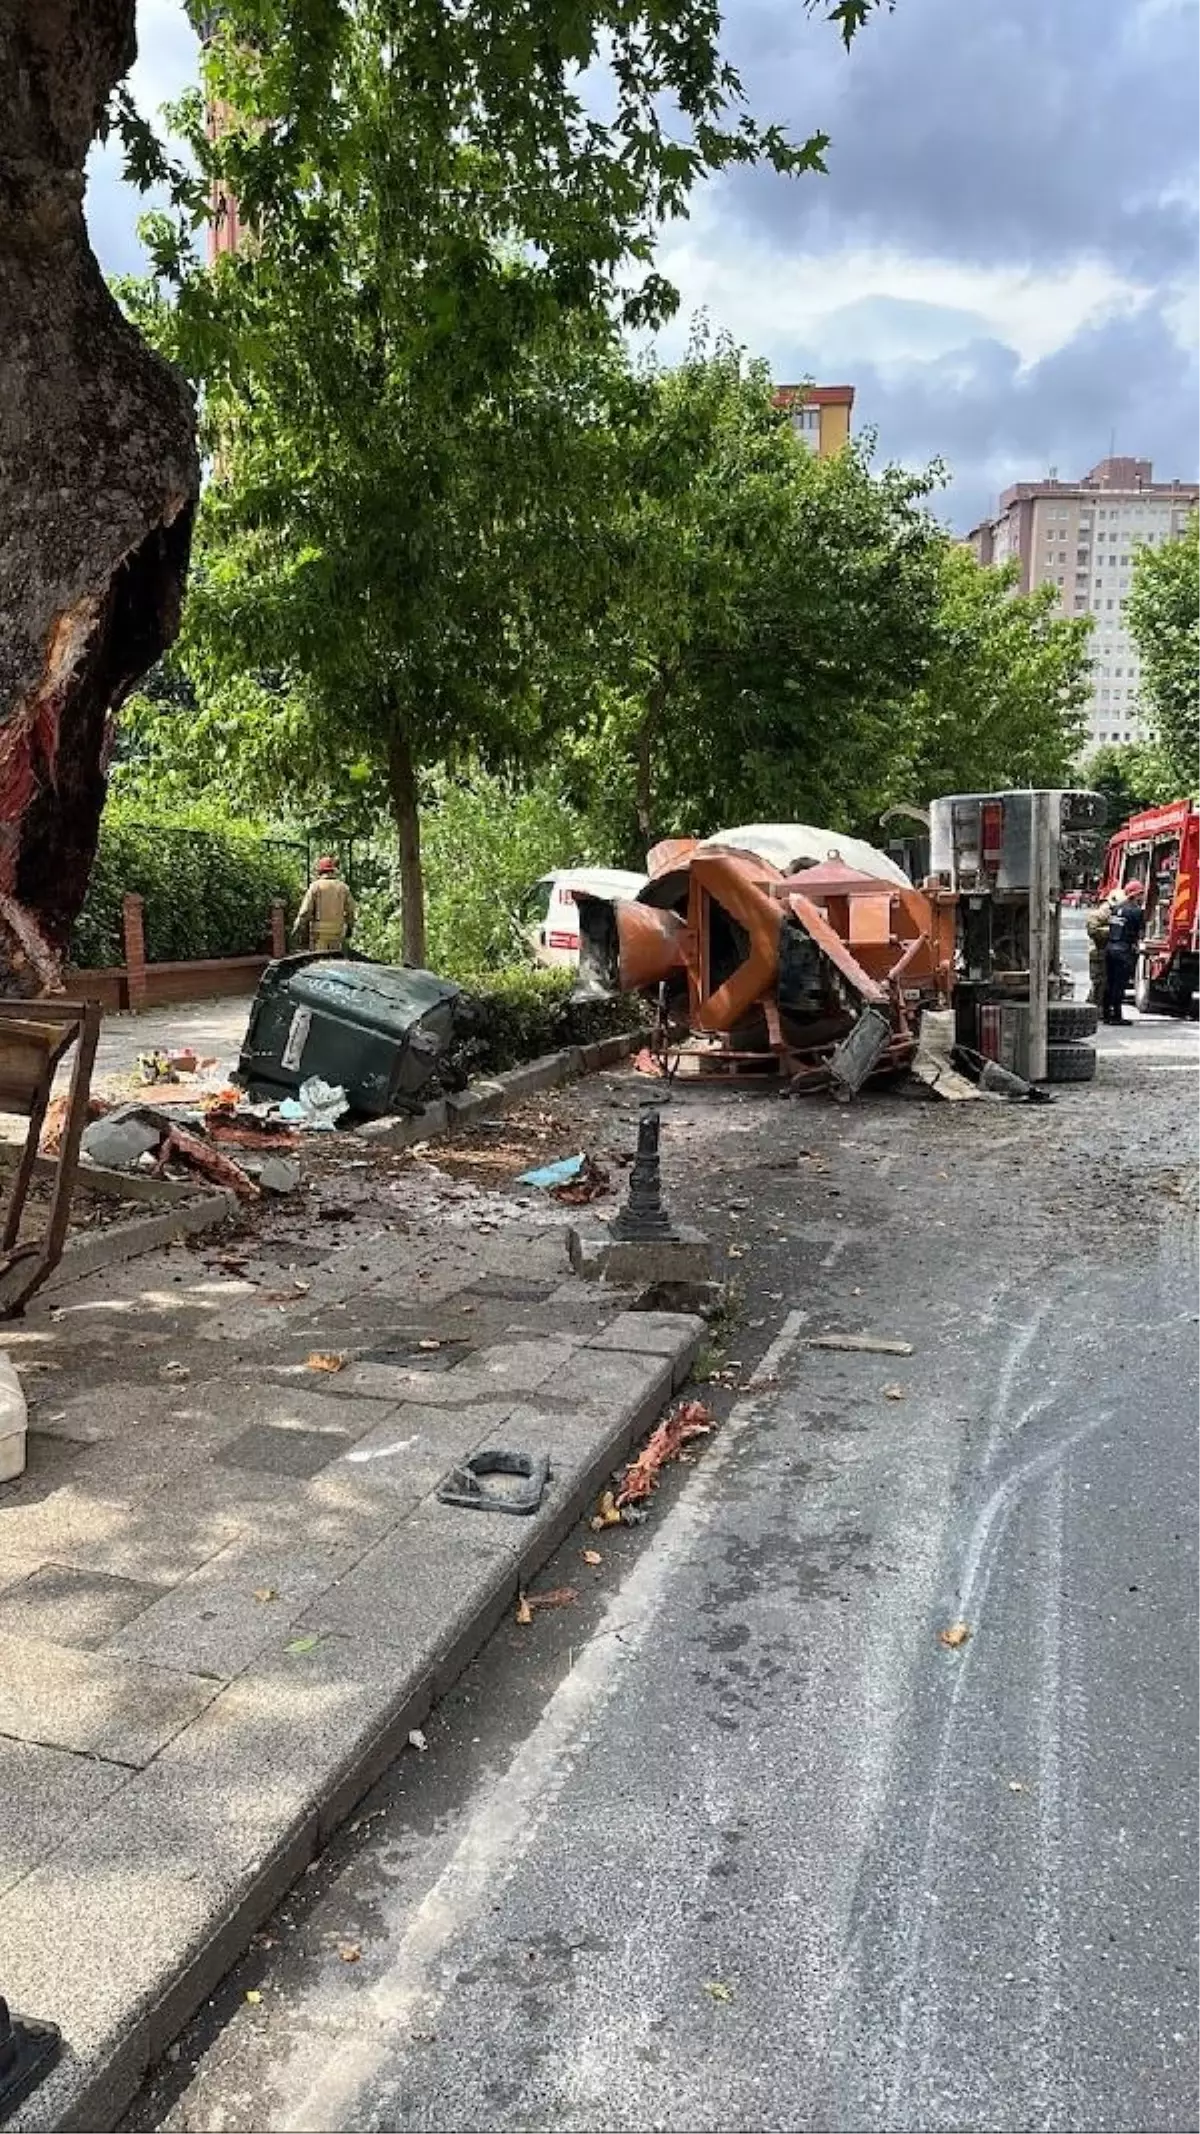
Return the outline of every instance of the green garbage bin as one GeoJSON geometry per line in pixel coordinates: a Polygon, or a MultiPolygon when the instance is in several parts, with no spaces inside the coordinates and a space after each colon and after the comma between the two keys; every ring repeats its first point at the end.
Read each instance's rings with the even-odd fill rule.
{"type": "Polygon", "coordinates": [[[431,1080],[458,1038],[471,1027],[470,1002],[457,985],[428,971],[381,965],[361,958],[299,955],[273,961],[265,971],[255,997],[239,1061],[238,1078],[243,1085],[266,1096],[293,1094],[313,1075],[344,1088],[352,1111],[372,1117],[418,1109],[431,1080]]]}

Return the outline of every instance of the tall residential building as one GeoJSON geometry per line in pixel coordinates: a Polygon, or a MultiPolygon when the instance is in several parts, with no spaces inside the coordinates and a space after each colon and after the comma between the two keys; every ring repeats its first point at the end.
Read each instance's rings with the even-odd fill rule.
{"type": "Polygon", "coordinates": [[[847,385],[825,386],[779,385],[773,395],[775,406],[788,410],[793,431],[818,456],[827,457],[841,449],[849,440],[851,411],[855,395],[855,387],[847,385]]]}
{"type": "Polygon", "coordinates": [[[1053,468],[1045,481],[1017,483],[1000,495],[998,516],[975,527],[965,538],[981,562],[998,564],[1017,558],[1022,592],[1049,582],[1057,588],[1059,611],[1066,616],[1092,615],[1096,620],[1090,647],[1092,682],[1088,745],[1143,739],[1147,725],[1140,709],[1139,656],[1124,621],[1134,553],[1141,544],[1157,545],[1181,537],[1200,496],[1197,484],[1155,482],[1150,461],[1116,456],[1103,460],[1078,482],[1060,482],[1053,468]]]}

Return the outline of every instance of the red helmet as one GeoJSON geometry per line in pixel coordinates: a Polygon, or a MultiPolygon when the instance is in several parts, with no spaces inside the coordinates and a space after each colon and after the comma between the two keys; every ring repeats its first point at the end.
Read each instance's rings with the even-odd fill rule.
{"type": "Polygon", "coordinates": [[[1126,897],[1133,897],[1142,898],[1145,894],[1145,883],[1135,880],[1127,882],[1123,885],[1123,891],[1126,897]]]}
{"type": "Polygon", "coordinates": [[[325,855],[319,858],[317,864],[317,872],[321,874],[334,874],[337,870],[337,863],[332,856],[325,855]]]}

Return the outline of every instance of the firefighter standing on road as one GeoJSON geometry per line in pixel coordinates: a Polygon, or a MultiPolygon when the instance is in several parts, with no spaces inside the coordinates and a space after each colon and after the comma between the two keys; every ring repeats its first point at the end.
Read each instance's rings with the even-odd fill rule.
{"type": "Polygon", "coordinates": [[[1090,997],[1096,1008],[1103,1011],[1105,1003],[1105,988],[1106,984],[1105,957],[1113,898],[1106,898],[1095,906],[1088,915],[1086,925],[1089,947],[1088,957],[1090,997]]]}
{"type": "Polygon", "coordinates": [[[1102,1018],[1105,1023],[1120,1024],[1124,1022],[1123,1007],[1125,992],[1131,977],[1145,921],[1143,906],[1144,884],[1132,880],[1124,886],[1123,894],[1112,901],[1105,950],[1105,989],[1102,1018]]]}
{"type": "Polygon", "coordinates": [[[292,932],[295,939],[307,927],[310,948],[316,953],[338,953],[344,948],[357,916],[356,906],[349,887],[338,875],[336,861],[325,855],[318,860],[316,877],[308,888],[299,908],[292,932]]]}

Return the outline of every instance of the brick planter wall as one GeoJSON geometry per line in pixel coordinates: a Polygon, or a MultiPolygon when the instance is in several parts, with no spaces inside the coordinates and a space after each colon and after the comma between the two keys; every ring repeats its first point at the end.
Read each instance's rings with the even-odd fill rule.
{"type": "MultiPolygon", "coordinates": [[[[160,1006],[254,993],[271,957],[264,955],[177,962],[147,963],[145,956],[143,898],[132,893],[125,896],[123,917],[126,960],[122,966],[68,972],[64,987],[69,998],[98,1001],[107,1012],[140,1011],[160,1006]]],[[[270,925],[272,956],[279,957],[287,952],[285,907],[278,899],[272,905],[270,925]]]]}

